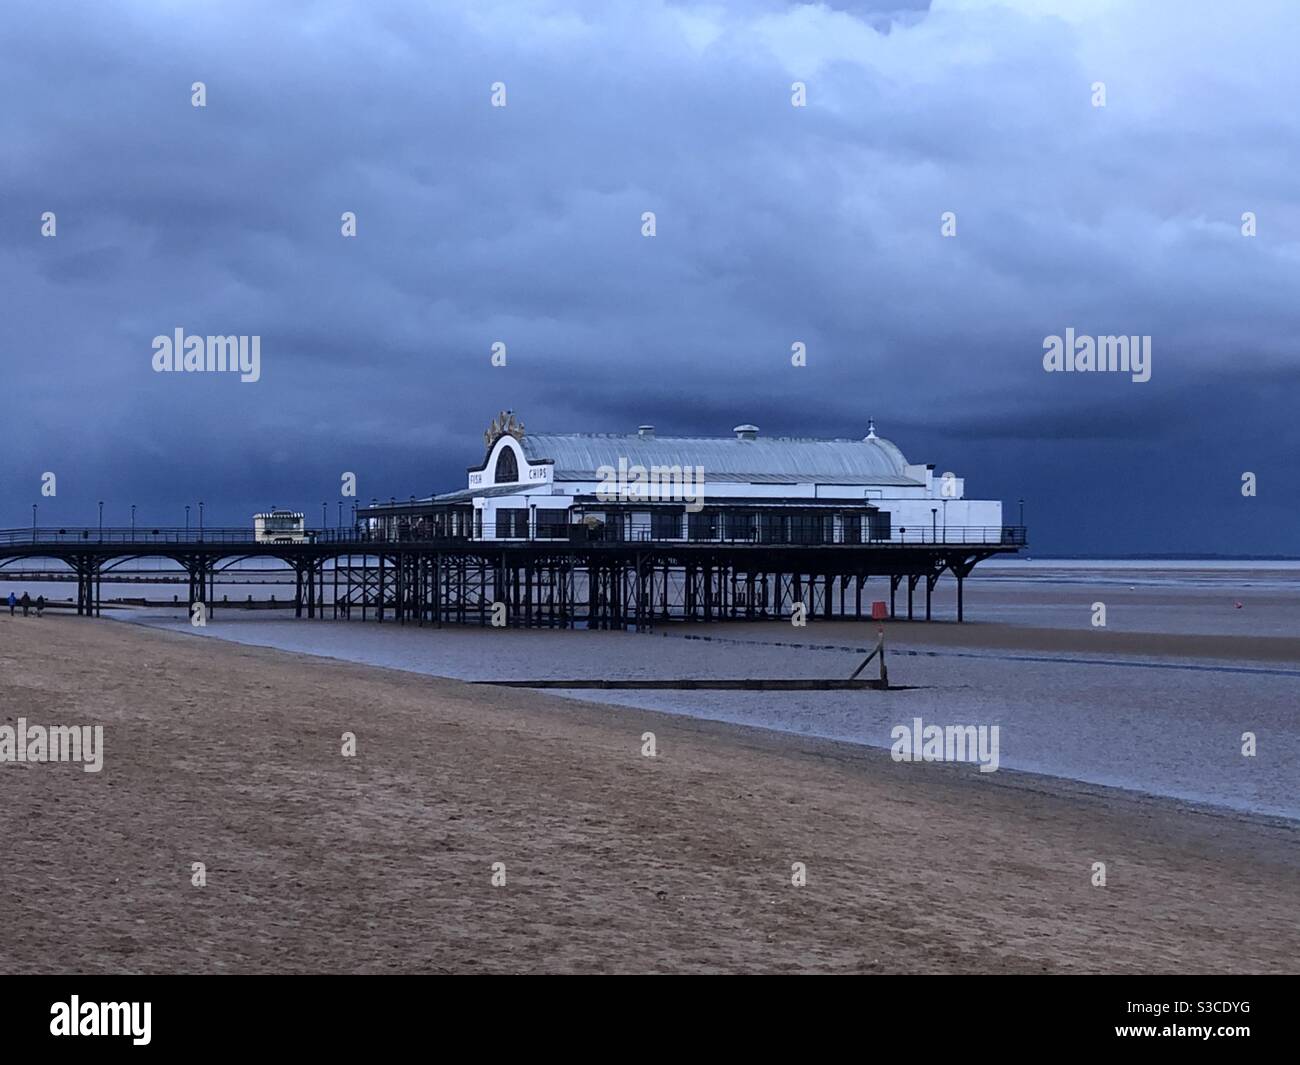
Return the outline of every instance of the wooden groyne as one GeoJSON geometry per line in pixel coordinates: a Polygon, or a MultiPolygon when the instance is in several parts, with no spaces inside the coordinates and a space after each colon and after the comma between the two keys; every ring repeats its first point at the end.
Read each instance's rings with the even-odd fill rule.
{"type": "Polygon", "coordinates": [[[520,688],[555,689],[681,690],[805,691],[846,690],[902,690],[897,686],[891,687],[888,682],[872,678],[744,678],[728,679],[706,678],[657,679],[599,678],[563,679],[548,678],[528,680],[477,680],[470,683],[520,688]]]}
{"type": "Polygon", "coordinates": [[[879,631],[876,645],[848,678],[603,678],[507,680],[478,680],[471,683],[523,688],[552,689],[684,690],[801,691],[850,690],[907,690],[907,686],[890,686],[888,678],[883,626],[879,631]],[[861,674],[873,660],[878,660],[879,676],[874,678],[860,678],[861,674]]]}

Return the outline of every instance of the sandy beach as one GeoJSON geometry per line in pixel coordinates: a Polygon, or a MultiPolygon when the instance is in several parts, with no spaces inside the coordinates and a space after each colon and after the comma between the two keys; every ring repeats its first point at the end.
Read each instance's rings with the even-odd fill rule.
{"type": "Polygon", "coordinates": [[[6,846],[0,873],[0,970],[11,973],[380,972],[1295,972],[1300,951],[1300,826],[1012,772],[981,775],[969,766],[894,763],[884,751],[625,707],[606,706],[100,621],[0,617],[0,695],[3,723],[103,724],[104,770],[91,774],[72,764],[0,764],[0,818],[6,846]],[[1091,886],[1093,862],[1106,862],[1107,886],[1091,886]],[[206,863],[207,886],[192,886],[192,862],[206,863]],[[343,733],[356,733],[356,757],[340,755],[343,733]],[[657,757],[641,755],[644,732],[655,732],[657,757]],[[807,886],[791,885],[794,862],[806,864],[807,886]],[[493,862],[505,864],[506,884],[493,887],[493,862]]]}

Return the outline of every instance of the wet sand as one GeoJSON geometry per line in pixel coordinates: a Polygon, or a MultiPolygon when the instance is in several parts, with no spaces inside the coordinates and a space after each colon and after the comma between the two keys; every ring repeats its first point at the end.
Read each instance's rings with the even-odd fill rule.
{"type": "MultiPolygon", "coordinates": [[[[0,716],[4,723],[104,724],[104,771],[93,775],[74,765],[1,764],[0,972],[772,971],[777,972],[1295,972],[1300,956],[1300,827],[1004,771],[982,776],[969,767],[896,764],[880,751],[628,708],[616,708],[86,619],[0,617],[0,716]],[[340,756],[342,733],[356,733],[357,757],[340,756]],[[656,733],[658,757],[641,756],[643,732],[656,733]],[[807,864],[807,886],[791,886],[791,863],[807,864]],[[1089,883],[1095,861],[1107,863],[1107,887],[1089,883]],[[194,861],[207,863],[207,886],[191,886],[194,861]],[[505,863],[506,885],[491,885],[494,862],[505,863]]],[[[810,627],[806,638],[831,642],[831,632],[810,627]]]]}
{"type": "Polygon", "coordinates": [[[1300,636],[1284,636],[1140,632],[1082,626],[1074,629],[1013,625],[998,622],[934,623],[895,621],[878,622],[820,621],[798,630],[783,622],[764,622],[725,626],[697,624],[679,626],[666,631],[672,634],[741,639],[872,646],[878,627],[884,627],[889,647],[900,650],[916,647],[1008,651],[1057,655],[1133,656],[1204,661],[1300,664],[1300,636]]]}

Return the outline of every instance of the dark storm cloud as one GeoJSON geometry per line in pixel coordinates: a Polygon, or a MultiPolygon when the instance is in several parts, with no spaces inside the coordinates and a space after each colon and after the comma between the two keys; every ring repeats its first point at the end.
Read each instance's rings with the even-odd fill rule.
{"type": "Polygon", "coordinates": [[[363,499],[460,487],[488,417],[511,406],[532,429],[614,431],[653,421],[662,432],[719,433],[744,420],[777,434],[862,436],[868,415],[914,459],[957,470],[975,496],[1029,497],[1041,550],[1294,550],[1299,526],[1294,485],[1298,252],[1296,88],[1287,5],[1256,3],[1229,21],[1213,4],[888,3],[410,3],[25,4],[9,10],[0,49],[0,268],[6,444],[0,466],[4,524],[23,524],[34,500],[54,522],[86,520],[101,497],[120,521],[131,501],[168,522],[202,496],[219,522],[243,524],[254,507],[336,500],[341,471],[357,471],[363,499]],[[174,330],[262,336],[262,381],[152,373],[150,340],[174,330]],[[1153,380],[1042,373],[1042,339],[1065,330],[1154,336],[1153,380]],[[36,496],[42,471],[60,473],[58,499],[36,496]],[[1240,499],[1242,471],[1260,474],[1260,498],[1240,499]],[[58,238],[40,238],[41,212],[57,212],[58,238]],[[339,236],[341,212],[357,212],[359,237],[339,236]],[[958,237],[939,237],[941,212],[957,212],[958,237]],[[509,106],[489,107],[489,85],[506,82],[509,106]],[[809,107],[789,106],[794,80],[808,84],[809,107]],[[207,83],[208,107],[190,107],[191,82],[207,83]],[[641,212],[657,212],[658,237],[640,236],[641,212]],[[1091,82],[1107,82],[1107,108],[1090,106],[1091,82]],[[792,342],[808,344],[809,366],[790,367],[792,342]],[[492,369],[488,349],[505,341],[509,366],[492,369]],[[1245,210],[1259,215],[1259,237],[1240,236],[1245,210]]]}

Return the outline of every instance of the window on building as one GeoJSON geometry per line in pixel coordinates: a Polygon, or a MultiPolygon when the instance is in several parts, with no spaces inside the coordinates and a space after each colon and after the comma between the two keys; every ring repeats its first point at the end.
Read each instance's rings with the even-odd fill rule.
{"type": "Polygon", "coordinates": [[[622,542],[629,539],[629,532],[632,515],[624,511],[611,509],[605,512],[605,522],[602,532],[602,540],[622,542]]]}
{"type": "Polygon", "coordinates": [[[658,540],[680,539],[682,535],[682,508],[664,508],[651,511],[651,539],[658,540]]]}
{"type": "Polygon", "coordinates": [[[845,514],[842,519],[842,542],[848,544],[860,543],[862,539],[862,516],[857,514],[845,514]]]}
{"type": "Polygon", "coordinates": [[[538,509],[537,514],[536,537],[540,539],[568,539],[568,513],[566,509],[538,509]]]}
{"type": "Polygon", "coordinates": [[[880,511],[870,515],[870,539],[875,540],[890,540],[892,536],[891,512],[880,511]]]}
{"type": "Polygon", "coordinates": [[[496,538],[528,538],[528,521],[529,513],[527,508],[501,508],[496,511],[496,538]]]}
{"type": "Polygon", "coordinates": [[[699,513],[692,513],[688,515],[688,535],[690,540],[712,540],[718,538],[719,528],[719,515],[715,512],[704,511],[699,513]]]}
{"type": "Polygon", "coordinates": [[[789,520],[789,542],[797,544],[820,544],[833,542],[833,516],[828,514],[793,514],[789,520]]]}
{"type": "Polygon", "coordinates": [[[758,539],[764,543],[783,543],[786,537],[783,514],[775,513],[765,513],[757,516],[758,520],[758,539]]]}
{"type": "Polygon", "coordinates": [[[499,454],[494,471],[494,483],[513,483],[518,482],[519,478],[518,466],[514,451],[510,446],[505,446],[499,454]]]}
{"type": "Polygon", "coordinates": [[[750,541],[755,539],[756,531],[757,515],[751,512],[738,510],[725,512],[723,516],[723,539],[734,541],[750,541]]]}

